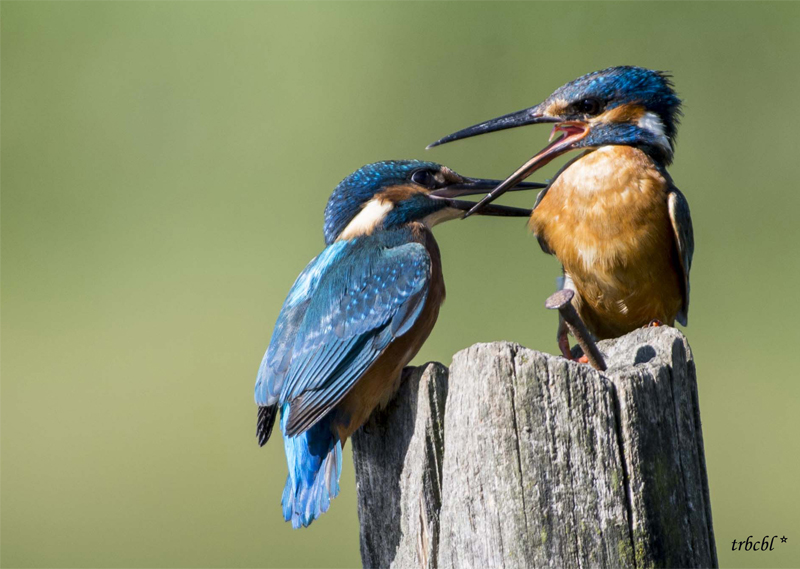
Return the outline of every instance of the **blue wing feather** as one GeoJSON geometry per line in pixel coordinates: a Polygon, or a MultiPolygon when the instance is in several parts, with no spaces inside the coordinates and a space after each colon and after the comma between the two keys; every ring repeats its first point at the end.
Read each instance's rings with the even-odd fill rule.
{"type": "Polygon", "coordinates": [[[276,404],[292,358],[292,350],[296,335],[302,324],[309,305],[322,277],[337,261],[347,249],[349,242],[342,241],[332,244],[310,262],[295,281],[283,305],[273,331],[269,346],[260,365],[255,388],[255,401],[260,406],[270,406],[276,404]]]}
{"type": "Polygon", "coordinates": [[[286,435],[293,436],[308,429],[346,395],[355,383],[396,337],[407,332],[418,318],[427,297],[431,261],[424,245],[395,237],[388,241],[385,236],[360,239],[360,244],[347,252],[336,265],[323,274],[306,311],[291,348],[291,363],[285,375],[279,399],[281,405],[289,402],[290,416],[286,426],[286,435]]]}

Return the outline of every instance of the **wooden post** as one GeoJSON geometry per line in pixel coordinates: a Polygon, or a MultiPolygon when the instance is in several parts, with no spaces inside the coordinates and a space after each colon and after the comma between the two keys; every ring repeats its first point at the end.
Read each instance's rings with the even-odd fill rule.
{"type": "Polygon", "coordinates": [[[660,327],[638,330],[622,338],[599,343],[609,368],[605,372],[506,342],[475,345],[455,355],[450,370],[436,363],[409,370],[397,398],[384,410],[376,412],[365,427],[353,437],[363,563],[365,568],[408,567],[436,568],[489,567],[717,567],[693,358],[685,337],[674,328],[660,327]]]}

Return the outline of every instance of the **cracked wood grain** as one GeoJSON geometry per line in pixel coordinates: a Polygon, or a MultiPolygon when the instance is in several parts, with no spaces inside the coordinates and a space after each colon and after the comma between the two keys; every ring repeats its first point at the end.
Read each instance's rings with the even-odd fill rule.
{"type": "Polygon", "coordinates": [[[619,339],[599,343],[610,369],[601,374],[592,368],[505,342],[475,345],[455,355],[449,371],[438,363],[407,370],[407,378],[393,404],[372,416],[366,430],[352,438],[358,490],[362,561],[365,567],[717,567],[693,358],[685,337],[675,329],[663,327],[639,330],[619,339]]]}
{"type": "Polygon", "coordinates": [[[386,409],[376,411],[364,427],[354,434],[352,439],[357,488],[357,496],[360,525],[360,546],[364,568],[410,567],[435,568],[439,545],[443,444],[444,405],[448,389],[448,369],[441,364],[430,363],[418,368],[406,368],[398,394],[386,409]]]}

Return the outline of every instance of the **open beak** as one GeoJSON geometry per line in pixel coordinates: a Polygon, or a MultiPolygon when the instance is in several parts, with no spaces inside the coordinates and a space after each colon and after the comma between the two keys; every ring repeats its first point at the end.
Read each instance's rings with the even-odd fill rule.
{"type": "Polygon", "coordinates": [[[588,124],[580,121],[567,121],[556,124],[553,128],[550,138],[552,142],[524,164],[465,214],[465,218],[475,213],[479,213],[483,208],[539,169],[557,157],[574,148],[576,143],[588,135],[590,128],[588,124]],[[564,135],[552,141],[552,138],[562,131],[564,135]]]}
{"type": "MultiPolygon", "coordinates": [[[[430,192],[429,197],[445,201],[449,207],[467,212],[474,208],[475,202],[457,199],[459,197],[480,194],[497,187],[501,182],[500,180],[488,179],[464,178],[463,182],[450,185],[448,187],[430,192]]],[[[529,209],[495,205],[486,205],[478,212],[473,212],[482,215],[516,217],[529,217],[533,211],[529,209]]],[[[544,188],[547,184],[535,183],[523,183],[510,185],[506,191],[518,191],[544,188]]]]}
{"type": "Polygon", "coordinates": [[[430,148],[446,143],[483,134],[532,124],[557,123],[554,127],[550,137],[551,143],[538,153],[492,191],[465,214],[465,218],[484,209],[490,203],[558,156],[572,149],[577,142],[588,135],[590,128],[589,124],[579,121],[563,121],[558,118],[544,115],[540,109],[541,104],[527,109],[509,114],[469,127],[447,136],[431,144],[426,148],[430,148]],[[554,141],[552,139],[558,132],[564,132],[563,136],[554,141]]]}

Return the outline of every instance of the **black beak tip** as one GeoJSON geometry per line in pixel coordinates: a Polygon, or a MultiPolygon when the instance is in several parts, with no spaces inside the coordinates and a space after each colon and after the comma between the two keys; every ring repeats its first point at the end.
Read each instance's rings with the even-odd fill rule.
{"type": "Polygon", "coordinates": [[[473,215],[480,209],[477,204],[474,206],[465,213],[463,218],[465,219],[472,216],[473,215]]]}

